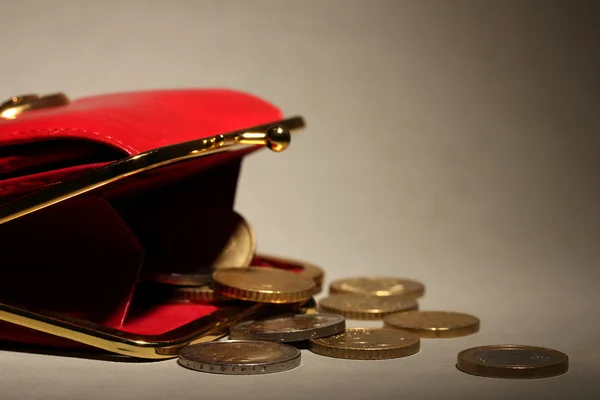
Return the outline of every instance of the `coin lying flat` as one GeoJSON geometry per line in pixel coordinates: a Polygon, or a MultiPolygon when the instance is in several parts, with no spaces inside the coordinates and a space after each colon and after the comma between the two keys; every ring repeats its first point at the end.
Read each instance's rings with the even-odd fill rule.
{"type": "Polygon", "coordinates": [[[397,330],[381,328],[349,328],[343,333],[327,337],[310,340],[310,350],[315,353],[331,357],[349,359],[372,360],[379,360],[405,357],[418,353],[420,349],[420,341],[419,337],[410,333],[397,330]]]}
{"type": "Polygon", "coordinates": [[[185,301],[203,303],[213,303],[236,300],[214,291],[208,284],[203,286],[193,287],[177,287],[172,290],[173,300],[178,301],[185,301]]]}
{"type": "Polygon", "coordinates": [[[418,304],[415,299],[399,296],[388,296],[384,297],[374,296],[366,296],[355,294],[335,294],[319,301],[319,309],[323,312],[341,315],[348,319],[367,320],[379,320],[389,314],[418,309],[418,304]]]}
{"type": "Polygon", "coordinates": [[[396,296],[400,295],[409,297],[418,298],[424,296],[425,288],[422,283],[412,280],[388,277],[358,277],[338,280],[331,282],[329,289],[331,294],[346,293],[351,293],[365,295],[388,296],[396,296]]]}
{"type": "Polygon", "coordinates": [[[462,371],[474,375],[499,378],[542,378],[555,376],[567,373],[569,366],[568,356],[561,352],[551,349],[539,347],[522,345],[492,345],[468,349],[458,353],[457,368],[462,371]]]}
{"type": "Polygon", "coordinates": [[[271,303],[295,303],[308,300],[313,296],[315,285],[313,281],[295,273],[275,268],[263,267],[250,267],[246,268],[232,268],[216,270],[213,274],[213,289],[226,296],[249,301],[271,303]]]}
{"type": "Polygon", "coordinates": [[[415,334],[422,338],[448,338],[464,336],[478,332],[480,327],[480,323],[479,319],[471,315],[462,313],[439,311],[411,311],[402,313],[388,315],[383,318],[385,327],[404,330],[415,334]]]}
{"type": "Polygon", "coordinates": [[[308,315],[297,315],[285,317],[273,318],[263,320],[243,322],[231,328],[230,333],[230,339],[260,340],[278,342],[294,342],[334,335],[345,331],[345,320],[342,316],[325,314],[310,314],[308,315]]]}
{"type": "Polygon", "coordinates": [[[299,350],[291,346],[279,343],[258,341],[223,341],[221,342],[211,342],[188,346],[180,350],[178,363],[183,366],[197,371],[221,374],[238,375],[244,375],[263,374],[286,371],[300,366],[301,355],[299,350]]]}

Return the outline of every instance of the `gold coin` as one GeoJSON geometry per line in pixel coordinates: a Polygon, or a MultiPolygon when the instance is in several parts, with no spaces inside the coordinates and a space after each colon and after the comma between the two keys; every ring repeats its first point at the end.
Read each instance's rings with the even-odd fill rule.
{"type": "Polygon", "coordinates": [[[313,264],[300,260],[279,256],[261,253],[256,256],[278,268],[287,269],[293,269],[291,270],[299,269],[298,273],[302,276],[306,277],[314,281],[316,286],[315,294],[320,292],[323,284],[325,273],[323,269],[313,264]]]}
{"type": "Polygon", "coordinates": [[[313,281],[295,273],[275,268],[263,267],[251,267],[247,268],[237,268],[219,269],[213,273],[213,289],[226,296],[249,301],[269,303],[296,303],[308,300],[313,296],[315,285],[313,281]]]}
{"type": "Polygon", "coordinates": [[[406,357],[418,353],[420,349],[420,338],[410,333],[397,330],[381,328],[349,328],[343,333],[327,337],[310,340],[310,350],[315,353],[331,357],[349,359],[372,360],[377,360],[406,357]]]}
{"type": "Polygon", "coordinates": [[[567,373],[569,366],[569,360],[567,355],[556,350],[534,346],[518,345],[492,345],[468,349],[458,353],[457,368],[462,371],[473,375],[498,378],[543,378],[555,376],[567,373]]]}
{"type": "MultiPolygon", "coordinates": [[[[253,230],[247,221],[239,214],[232,210],[221,212],[210,211],[210,218],[202,220],[202,224],[206,229],[207,235],[206,239],[210,242],[218,241],[222,245],[217,247],[219,251],[209,263],[205,262],[204,265],[211,265],[213,269],[240,267],[248,267],[254,256],[256,248],[256,238],[253,230]],[[214,221],[214,224],[207,223],[214,221]]],[[[202,244],[203,250],[206,246],[206,240],[197,242],[202,244]]]]}
{"type": "Polygon", "coordinates": [[[478,332],[480,327],[480,320],[472,315],[454,312],[436,311],[410,311],[402,313],[388,315],[383,318],[385,327],[404,330],[415,334],[422,338],[451,338],[469,335],[478,332]]]}
{"type": "Polygon", "coordinates": [[[348,319],[365,320],[379,320],[389,314],[418,309],[418,304],[416,300],[411,298],[400,296],[388,296],[384,297],[374,296],[366,296],[355,294],[335,294],[319,301],[319,309],[323,312],[341,315],[348,319]]]}
{"type": "Polygon", "coordinates": [[[174,300],[181,301],[187,301],[195,303],[197,302],[202,303],[212,303],[236,300],[213,290],[208,284],[204,286],[194,287],[178,287],[172,290],[174,300]]]}
{"type": "Polygon", "coordinates": [[[397,296],[399,295],[417,298],[424,296],[425,289],[422,283],[412,280],[388,277],[358,277],[338,280],[331,282],[329,289],[331,294],[344,293],[350,293],[366,295],[387,296],[397,296]]]}

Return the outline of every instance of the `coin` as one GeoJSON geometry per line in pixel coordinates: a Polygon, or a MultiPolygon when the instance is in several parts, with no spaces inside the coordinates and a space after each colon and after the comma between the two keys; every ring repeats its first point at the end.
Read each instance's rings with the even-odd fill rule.
{"type": "Polygon", "coordinates": [[[402,313],[388,315],[383,318],[385,327],[399,329],[411,332],[422,338],[451,338],[469,335],[478,332],[480,327],[480,322],[478,318],[468,314],[454,312],[436,311],[411,311],[402,313]]]}
{"type": "Polygon", "coordinates": [[[459,352],[457,359],[457,368],[466,373],[479,376],[499,378],[543,378],[555,376],[567,373],[569,366],[568,356],[561,352],[547,348],[523,345],[492,345],[472,348],[459,352]]]}
{"type": "Polygon", "coordinates": [[[172,290],[173,299],[177,301],[185,301],[205,303],[214,303],[218,302],[231,301],[236,300],[214,291],[208,284],[203,286],[193,287],[177,287],[172,290]]]}
{"type": "Polygon", "coordinates": [[[273,266],[280,268],[297,271],[300,275],[313,280],[316,286],[315,290],[315,294],[321,291],[324,279],[325,273],[323,269],[315,265],[305,261],[261,253],[256,256],[273,266]]]}
{"type": "Polygon", "coordinates": [[[213,289],[227,296],[248,301],[271,303],[295,303],[309,300],[312,296],[315,286],[314,282],[293,272],[267,267],[250,267],[241,269],[237,268],[220,269],[213,273],[213,289]]]}
{"type": "Polygon", "coordinates": [[[209,342],[188,346],[180,350],[178,362],[184,367],[203,372],[234,375],[244,375],[263,374],[286,371],[298,367],[301,360],[301,354],[299,350],[291,346],[279,343],[260,341],[236,341],[209,342]]]}
{"type": "Polygon", "coordinates": [[[295,342],[337,334],[345,331],[345,320],[342,316],[325,314],[311,314],[307,315],[298,315],[243,322],[231,328],[230,333],[230,339],[260,340],[278,342],[295,342]]]}
{"type": "Polygon", "coordinates": [[[352,293],[365,295],[388,296],[400,295],[418,298],[424,295],[425,289],[422,283],[412,280],[388,277],[358,277],[338,280],[331,282],[329,289],[331,294],[346,293],[352,293]]]}
{"type": "Polygon", "coordinates": [[[377,360],[406,357],[418,353],[420,349],[420,341],[419,337],[410,333],[397,330],[382,328],[349,328],[343,333],[327,337],[314,339],[310,339],[310,350],[315,353],[331,357],[349,359],[372,360],[377,360]]]}
{"type": "Polygon", "coordinates": [[[154,260],[155,265],[150,265],[143,275],[145,279],[161,283],[182,286],[201,286],[210,283],[213,271],[222,268],[244,268],[248,266],[253,258],[256,248],[256,241],[254,231],[245,219],[239,214],[232,210],[226,209],[201,209],[172,224],[172,229],[168,232],[164,258],[169,261],[154,260]]]}
{"type": "Polygon", "coordinates": [[[175,273],[151,273],[150,278],[155,282],[178,286],[202,286],[207,285],[211,282],[212,278],[212,270],[208,273],[203,274],[199,273],[191,273],[187,274],[175,273]]]}
{"type": "Polygon", "coordinates": [[[348,319],[365,320],[378,320],[389,314],[418,309],[418,304],[415,299],[399,296],[388,296],[384,297],[372,296],[366,296],[355,294],[336,294],[331,296],[324,298],[319,301],[319,310],[323,312],[341,315],[348,319]]]}

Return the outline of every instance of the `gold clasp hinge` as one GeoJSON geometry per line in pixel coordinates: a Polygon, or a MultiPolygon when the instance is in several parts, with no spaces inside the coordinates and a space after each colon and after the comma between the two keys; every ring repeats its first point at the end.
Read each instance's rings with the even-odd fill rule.
{"type": "Polygon", "coordinates": [[[0,105],[0,118],[7,119],[13,119],[25,112],[30,111],[56,107],[66,105],[70,103],[69,98],[63,93],[55,93],[46,95],[29,94],[14,96],[0,105]]]}

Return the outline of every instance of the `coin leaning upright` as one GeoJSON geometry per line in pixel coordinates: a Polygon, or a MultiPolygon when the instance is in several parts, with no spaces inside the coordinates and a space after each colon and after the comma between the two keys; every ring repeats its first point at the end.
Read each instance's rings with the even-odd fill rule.
{"type": "Polygon", "coordinates": [[[569,362],[568,356],[561,352],[551,349],[533,346],[519,345],[491,345],[472,348],[463,351],[458,354],[456,367],[462,371],[473,375],[496,378],[521,378],[525,379],[553,377],[568,372],[569,362]]]}
{"type": "Polygon", "coordinates": [[[169,240],[166,245],[169,263],[143,273],[144,277],[155,282],[177,286],[202,286],[211,283],[213,271],[222,268],[244,268],[248,266],[253,258],[256,248],[256,239],[253,229],[241,215],[231,209],[204,209],[193,212],[193,218],[175,224],[168,236],[169,240]],[[202,251],[198,251],[198,245],[201,245],[202,251]],[[190,231],[194,232],[193,236],[188,235],[190,231]]]}
{"type": "Polygon", "coordinates": [[[242,300],[278,304],[303,302],[310,299],[314,293],[315,283],[311,280],[295,273],[280,269],[268,267],[250,267],[246,268],[235,268],[219,269],[213,273],[213,289],[226,296],[242,300]]]}
{"type": "Polygon", "coordinates": [[[422,338],[451,338],[469,335],[478,332],[480,327],[480,320],[472,315],[462,313],[441,311],[409,311],[407,312],[387,315],[383,318],[385,327],[403,330],[413,333],[422,338]]]}
{"type": "Polygon", "coordinates": [[[235,326],[230,329],[230,339],[259,340],[278,342],[294,342],[334,335],[345,331],[345,320],[342,316],[325,314],[309,314],[307,315],[298,315],[260,320],[243,322],[235,326]]]}
{"type": "Polygon", "coordinates": [[[341,315],[348,319],[365,320],[380,320],[385,316],[389,314],[418,309],[418,304],[415,299],[399,296],[387,296],[383,297],[375,296],[366,296],[355,294],[335,294],[319,300],[319,309],[324,312],[341,315]]]}
{"type": "Polygon", "coordinates": [[[416,298],[422,297],[425,291],[425,287],[422,283],[413,280],[389,277],[359,277],[357,278],[349,278],[337,280],[330,283],[329,290],[331,294],[350,293],[365,295],[386,296],[404,296],[416,298]]]}
{"type": "Polygon", "coordinates": [[[179,353],[179,364],[187,368],[203,372],[233,375],[244,375],[263,374],[286,371],[298,367],[301,360],[301,354],[299,350],[291,346],[273,342],[236,340],[237,341],[210,342],[184,347],[179,353]]]}
{"type": "Polygon", "coordinates": [[[331,357],[348,359],[371,360],[379,360],[406,357],[418,353],[420,349],[420,341],[419,337],[410,333],[392,329],[380,328],[348,328],[345,332],[332,336],[310,340],[310,350],[314,353],[331,357]]]}

